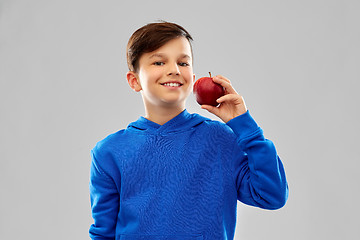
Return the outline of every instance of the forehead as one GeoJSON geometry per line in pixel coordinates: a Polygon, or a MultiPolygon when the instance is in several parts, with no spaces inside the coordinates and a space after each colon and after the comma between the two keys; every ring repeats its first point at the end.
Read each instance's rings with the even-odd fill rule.
{"type": "Polygon", "coordinates": [[[158,57],[170,57],[183,58],[187,58],[191,59],[192,57],[191,47],[189,41],[184,37],[179,37],[169,41],[165,44],[159,48],[153,51],[148,53],[144,53],[142,57],[140,58],[146,58],[148,59],[158,57]]]}

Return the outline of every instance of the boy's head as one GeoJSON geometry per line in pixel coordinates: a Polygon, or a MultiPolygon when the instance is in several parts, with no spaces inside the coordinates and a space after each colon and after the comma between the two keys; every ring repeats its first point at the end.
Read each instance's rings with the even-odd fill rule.
{"type": "Polygon", "coordinates": [[[184,109],[186,100],[192,90],[193,83],[195,78],[192,67],[192,56],[193,54],[191,44],[192,38],[186,30],[177,24],[165,22],[159,23],[151,23],[146,25],[135,31],[129,40],[127,47],[127,58],[129,69],[130,70],[126,75],[130,87],[137,92],[141,92],[147,114],[151,114],[152,111],[159,111],[161,108],[166,111],[179,111],[184,109]]]}
{"type": "Polygon", "coordinates": [[[130,38],[128,42],[126,51],[127,57],[127,62],[129,70],[137,73],[139,69],[139,59],[144,53],[148,53],[153,51],[161,47],[171,40],[180,37],[185,37],[189,42],[192,54],[192,50],[191,41],[193,40],[190,34],[182,27],[174,23],[166,22],[161,22],[159,23],[151,23],[144,26],[135,31],[130,38]]]}

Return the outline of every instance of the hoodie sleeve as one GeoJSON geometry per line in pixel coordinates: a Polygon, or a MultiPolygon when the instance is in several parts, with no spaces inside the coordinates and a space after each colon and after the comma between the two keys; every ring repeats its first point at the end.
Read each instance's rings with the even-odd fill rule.
{"type": "Polygon", "coordinates": [[[231,120],[227,123],[237,136],[233,155],[234,157],[236,183],[238,200],[249,205],[271,210],[278,209],[284,206],[288,197],[288,186],[283,165],[276,151],[274,144],[269,140],[264,138],[262,130],[247,111],[247,112],[231,120]]]}
{"type": "Polygon", "coordinates": [[[102,169],[99,164],[97,160],[96,155],[94,150],[91,151],[92,157],[90,172],[90,195],[92,214],[94,221],[89,230],[90,237],[94,240],[115,240],[115,232],[117,216],[119,209],[119,194],[115,184],[111,177],[106,173],[102,169]]]}

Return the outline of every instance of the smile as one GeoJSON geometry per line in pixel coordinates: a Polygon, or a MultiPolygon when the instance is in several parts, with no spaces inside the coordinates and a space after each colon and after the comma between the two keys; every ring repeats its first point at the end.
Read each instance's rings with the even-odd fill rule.
{"type": "Polygon", "coordinates": [[[161,84],[161,85],[169,87],[179,87],[183,85],[184,84],[173,82],[169,82],[171,83],[165,83],[161,84]]]}

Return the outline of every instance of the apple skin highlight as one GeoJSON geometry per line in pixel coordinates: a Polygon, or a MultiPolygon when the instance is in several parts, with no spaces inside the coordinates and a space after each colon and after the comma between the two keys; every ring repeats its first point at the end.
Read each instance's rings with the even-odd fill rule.
{"type": "Polygon", "coordinates": [[[211,76],[211,72],[209,77],[203,77],[197,80],[194,84],[193,88],[193,92],[196,98],[196,101],[201,105],[207,105],[216,106],[220,105],[215,101],[219,98],[225,94],[225,92],[222,86],[214,82],[211,76]]]}

